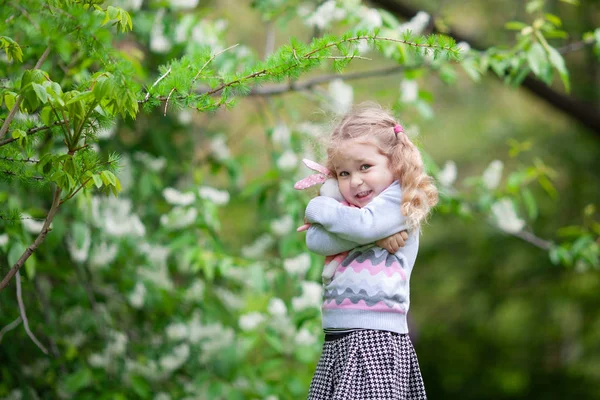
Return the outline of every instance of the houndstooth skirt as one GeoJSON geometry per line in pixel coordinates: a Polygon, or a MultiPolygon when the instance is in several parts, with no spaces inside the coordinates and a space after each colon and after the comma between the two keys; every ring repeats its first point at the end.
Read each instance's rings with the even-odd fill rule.
{"type": "Polygon", "coordinates": [[[427,399],[417,357],[410,339],[408,335],[374,330],[359,330],[332,341],[325,341],[322,353],[310,386],[308,400],[408,400],[427,399]]]}

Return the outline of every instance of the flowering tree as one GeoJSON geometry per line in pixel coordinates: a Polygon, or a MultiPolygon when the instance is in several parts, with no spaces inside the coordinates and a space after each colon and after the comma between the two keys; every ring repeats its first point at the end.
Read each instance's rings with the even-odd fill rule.
{"type": "MultiPolygon", "coordinates": [[[[293,233],[295,222],[300,221],[306,196],[291,189],[298,174],[299,148],[315,158],[308,145],[325,130],[324,125],[299,119],[292,123],[281,117],[273,124],[263,117],[266,136],[261,172],[248,181],[253,156],[230,149],[242,128],[235,124],[225,133],[213,128],[197,131],[217,110],[243,108],[243,96],[265,105],[259,113],[280,114],[285,110],[274,97],[296,91],[333,114],[342,114],[354,103],[351,81],[373,76],[404,74],[396,109],[413,109],[423,116],[431,115],[430,94],[420,87],[419,76],[435,76],[454,84],[458,67],[477,80],[491,70],[516,86],[530,72],[550,83],[556,74],[568,90],[570,77],[561,54],[548,40],[559,29],[560,21],[543,13],[543,2],[530,2],[531,20],[522,23],[513,49],[476,52],[444,35],[424,35],[430,17],[422,12],[408,22],[355,1],[311,3],[262,0],[253,3],[253,11],[266,25],[264,56],[248,43],[228,43],[226,27],[235,23],[209,13],[192,1],[105,4],[97,1],[28,0],[3,7],[0,13],[6,24],[0,40],[6,59],[3,67],[0,162],[3,173],[0,249],[7,268],[2,267],[2,343],[21,343],[17,346],[2,346],[3,358],[16,368],[4,371],[0,391],[3,396],[63,397],[218,398],[295,398],[304,396],[319,352],[320,259],[306,253],[301,238],[293,233]],[[298,20],[311,31],[312,40],[291,39],[277,48],[276,39],[283,24],[298,20]],[[225,229],[234,220],[237,228],[262,220],[256,239],[240,246],[225,229]],[[374,57],[385,67],[339,75],[350,63],[367,62],[374,57]]],[[[598,268],[597,222],[574,226],[575,233],[562,243],[537,237],[530,228],[539,213],[532,186],[536,184],[553,195],[553,170],[540,161],[510,172],[502,185],[503,163],[496,160],[465,188],[458,189],[456,164],[448,161],[441,167],[431,158],[427,164],[444,190],[439,211],[465,217],[484,216],[500,229],[547,251],[556,264],[598,268]]],[[[406,122],[408,133],[419,131],[417,118],[406,122]]],[[[597,47],[597,31],[583,38],[597,47]]],[[[511,152],[522,153],[524,144],[514,143],[511,152]]]]}

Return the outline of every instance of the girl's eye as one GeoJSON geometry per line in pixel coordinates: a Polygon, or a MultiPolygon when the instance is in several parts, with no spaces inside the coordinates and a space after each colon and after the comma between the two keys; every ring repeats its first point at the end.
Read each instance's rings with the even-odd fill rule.
{"type": "Polygon", "coordinates": [[[361,165],[360,169],[364,171],[365,170],[369,169],[372,166],[368,164],[364,164],[362,165],[361,165]]]}
{"type": "Polygon", "coordinates": [[[348,172],[344,171],[340,172],[338,174],[339,177],[343,177],[348,176],[348,172]]]}

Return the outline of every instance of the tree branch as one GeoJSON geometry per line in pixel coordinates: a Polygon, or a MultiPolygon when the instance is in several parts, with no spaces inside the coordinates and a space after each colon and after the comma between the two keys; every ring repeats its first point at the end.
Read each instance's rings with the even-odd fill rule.
{"type": "Polygon", "coordinates": [[[0,284],[0,292],[7,286],[12,278],[19,270],[23,266],[25,262],[40,245],[45,239],[50,229],[50,225],[58,210],[60,205],[60,198],[61,190],[58,186],[55,190],[52,204],[42,228],[38,236],[35,240],[33,244],[29,246],[21,256],[17,262],[5,276],[0,284]]]}
{"type": "MultiPolygon", "coordinates": [[[[0,139],[7,133],[9,126],[13,119],[17,111],[19,110],[20,104],[22,100],[22,96],[18,96],[18,97],[13,107],[10,111],[0,130],[0,139]]],[[[50,51],[50,46],[48,46],[40,58],[35,65],[33,69],[39,69],[47,57],[50,51]]]]}
{"type": "MultiPolygon", "coordinates": [[[[523,81],[521,86],[525,88],[541,99],[578,121],[597,135],[600,136],[600,112],[593,106],[556,91],[542,82],[529,75],[523,81]]],[[[417,10],[397,0],[371,0],[372,4],[409,20],[417,14],[417,10]]],[[[488,47],[482,45],[472,38],[462,35],[452,28],[442,34],[453,37],[458,42],[463,41],[468,43],[474,49],[481,51],[488,47]]],[[[430,24],[435,32],[438,25],[433,18],[430,24]]]]}
{"type": "Polygon", "coordinates": [[[4,327],[0,331],[0,344],[4,335],[5,334],[10,331],[17,327],[22,321],[22,319],[20,315],[15,320],[4,327]]]}
{"type": "Polygon", "coordinates": [[[22,297],[21,280],[19,271],[17,271],[16,274],[17,298],[21,317],[26,331],[28,335],[37,346],[46,354],[48,354],[47,349],[39,341],[35,336],[30,329],[27,317],[26,315],[24,303],[22,297]]]}
{"type": "MultiPolygon", "coordinates": [[[[42,126],[28,129],[26,132],[28,136],[36,133],[42,131],[50,129],[55,126],[63,125],[66,122],[61,120],[55,122],[48,126],[42,126]]],[[[11,137],[0,141],[0,147],[18,140],[11,137]]]]}

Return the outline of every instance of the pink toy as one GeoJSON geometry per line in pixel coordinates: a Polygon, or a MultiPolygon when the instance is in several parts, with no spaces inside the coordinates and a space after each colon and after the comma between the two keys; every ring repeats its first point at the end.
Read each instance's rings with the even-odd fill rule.
{"type": "MultiPolygon", "coordinates": [[[[318,184],[323,184],[320,189],[320,195],[324,196],[331,197],[344,204],[349,206],[350,204],[346,202],[340,192],[337,180],[329,169],[313,161],[306,159],[302,159],[303,163],[309,168],[319,173],[306,177],[295,183],[294,188],[298,190],[303,190],[318,184]]],[[[339,254],[325,257],[325,266],[322,275],[323,280],[326,284],[330,282],[337,268],[348,254],[348,252],[344,252],[339,254]]],[[[296,229],[299,232],[307,230],[311,224],[305,224],[296,229]]]]}

